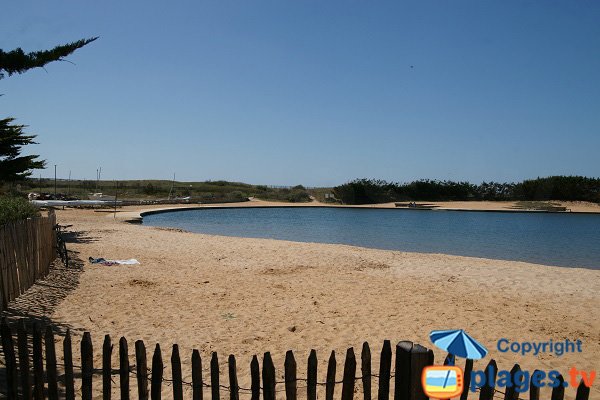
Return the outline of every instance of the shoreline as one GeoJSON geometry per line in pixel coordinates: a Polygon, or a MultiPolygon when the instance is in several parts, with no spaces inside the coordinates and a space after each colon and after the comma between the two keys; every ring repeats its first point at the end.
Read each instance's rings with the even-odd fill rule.
{"type": "MultiPolygon", "coordinates": [[[[588,203],[569,211],[559,211],[516,209],[510,208],[515,202],[430,202],[437,208],[429,209],[412,209],[401,207],[396,207],[395,202],[363,205],[348,205],[328,204],[315,201],[310,203],[287,203],[258,200],[251,200],[247,202],[234,203],[190,204],[174,205],[165,207],[161,205],[154,208],[147,208],[150,206],[125,206],[131,208],[139,208],[134,211],[118,211],[119,218],[130,223],[142,223],[145,215],[202,209],[262,208],[293,208],[297,207],[330,208],[373,209],[407,211],[431,211],[464,212],[486,212],[509,213],[525,213],[595,215],[600,214],[600,205],[588,203]],[[464,205],[470,203],[471,207],[450,207],[454,204],[464,205]]],[[[561,204],[572,205],[573,202],[563,202],[561,204]]]]}

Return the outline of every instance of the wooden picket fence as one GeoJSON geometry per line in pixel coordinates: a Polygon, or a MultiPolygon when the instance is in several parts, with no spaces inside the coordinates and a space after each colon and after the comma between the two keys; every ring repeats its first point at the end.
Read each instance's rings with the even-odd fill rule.
{"type": "Polygon", "coordinates": [[[48,216],[32,218],[5,224],[0,227],[0,311],[6,310],[8,303],[22,294],[39,279],[44,277],[48,274],[50,265],[56,257],[56,234],[54,228],[56,224],[56,218],[54,212],[50,211],[48,216]]]}
{"type": "MultiPolygon", "coordinates": [[[[63,361],[59,365],[52,326],[34,325],[29,333],[24,319],[17,323],[16,346],[13,332],[4,318],[0,324],[6,379],[6,387],[1,390],[9,400],[25,399],[74,400],[77,392],[83,400],[91,400],[95,397],[110,400],[114,389],[123,400],[131,399],[130,384],[137,387],[137,397],[141,400],[159,400],[163,394],[163,385],[172,386],[173,400],[184,400],[184,386],[191,390],[193,400],[204,400],[204,389],[209,393],[210,400],[221,400],[221,390],[231,400],[239,400],[242,393],[254,400],[276,400],[277,393],[284,392],[286,400],[294,400],[305,395],[297,389],[305,389],[306,400],[317,400],[317,386],[325,389],[325,400],[333,400],[336,389],[341,384],[341,400],[353,400],[360,380],[363,400],[372,400],[372,379],[377,379],[379,384],[376,395],[377,400],[389,400],[392,395],[394,400],[426,400],[421,383],[422,369],[435,362],[432,350],[408,341],[400,341],[395,348],[394,370],[392,370],[393,351],[390,341],[385,341],[380,354],[379,373],[372,372],[370,347],[365,341],[361,353],[360,376],[357,377],[357,359],[352,347],[346,351],[342,381],[336,381],[337,362],[334,351],[329,357],[325,382],[319,382],[317,374],[318,361],[316,351],[311,350],[307,363],[306,378],[298,377],[296,360],[292,350],[286,353],[284,365],[284,381],[277,381],[275,367],[270,353],[264,353],[261,373],[258,357],[254,356],[250,364],[251,384],[247,389],[238,384],[236,359],[233,354],[228,357],[228,386],[220,383],[218,354],[213,352],[210,361],[210,376],[206,382],[203,377],[202,360],[198,350],[193,350],[191,357],[191,382],[183,381],[182,366],[178,345],[173,345],[170,361],[171,367],[171,380],[164,377],[165,367],[160,346],[156,344],[149,369],[145,344],[140,340],[135,342],[135,365],[130,365],[128,342],[123,336],[118,343],[118,368],[113,369],[113,347],[110,336],[106,334],[102,347],[102,368],[95,368],[92,339],[87,331],[80,341],[80,366],[74,365],[71,334],[67,331],[63,341],[63,361]],[[103,383],[93,390],[94,377],[103,383]],[[111,386],[115,383],[118,375],[118,389],[111,386]],[[136,380],[130,383],[130,377],[136,380]]],[[[469,392],[470,376],[473,365],[472,360],[467,360],[464,367],[464,390],[459,399],[467,400],[469,395],[484,400],[499,398],[506,400],[519,400],[519,394],[514,387],[502,392],[491,386],[483,386],[478,394],[469,392]]],[[[576,400],[588,400],[590,391],[582,382],[577,389],[576,400]]],[[[551,400],[563,400],[564,386],[553,388],[551,400]]],[[[529,400],[539,400],[539,389],[530,384],[529,400]]],[[[495,361],[491,360],[484,372],[495,375],[498,370],[495,361]]],[[[516,364],[511,371],[512,376],[520,369],[516,364]]]]}

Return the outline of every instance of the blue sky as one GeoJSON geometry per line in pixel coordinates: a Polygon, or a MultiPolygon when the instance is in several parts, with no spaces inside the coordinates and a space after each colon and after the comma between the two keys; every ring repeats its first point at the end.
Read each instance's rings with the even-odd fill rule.
{"type": "MultiPolygon", "coordinates": [[[[58,166],[59,176],[94,179],[99,165],[105,179],[171,178],[174,171],[178,180],[226,179],[251,183],[318,186],[339,184],[359,176],[404,181],[422,178],[507,181],[556,174],[600,176],[600,1],[353,1],[304,0],[240,1],[24,1],[5,3],[0,18],[0,48],[32,51],[95,35],[101,38],[70,56],[71,63],[59,63],[0,80],[0,117],[14,116],[39,138],[32,151],[58,166]]],[[[52,177],[53,167],[41,173],[52,177]]]]}

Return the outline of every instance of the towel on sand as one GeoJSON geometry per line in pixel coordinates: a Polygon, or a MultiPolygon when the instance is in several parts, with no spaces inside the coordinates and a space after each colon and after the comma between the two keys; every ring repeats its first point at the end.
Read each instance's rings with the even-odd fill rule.
{"type": "Polygon", "coordinates": [[[93,264],[100,264],[105,266],[120,265],[129,265],[140,264],[138,260],[134,259],[120,260],[107,260],[103,258],[97,258],[89,257],[89,262],[93,264]]]}

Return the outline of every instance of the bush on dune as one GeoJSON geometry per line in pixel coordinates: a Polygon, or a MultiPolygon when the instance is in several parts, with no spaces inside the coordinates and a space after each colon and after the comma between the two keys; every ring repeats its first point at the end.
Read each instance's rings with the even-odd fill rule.
{"type": "Polygon", "coordinates": [[[0,225],[3,225],[9,222],[31,218],[39,215],[39,210],[30,203],[25,198],[4,196],[0,198],[0,225]]]}

